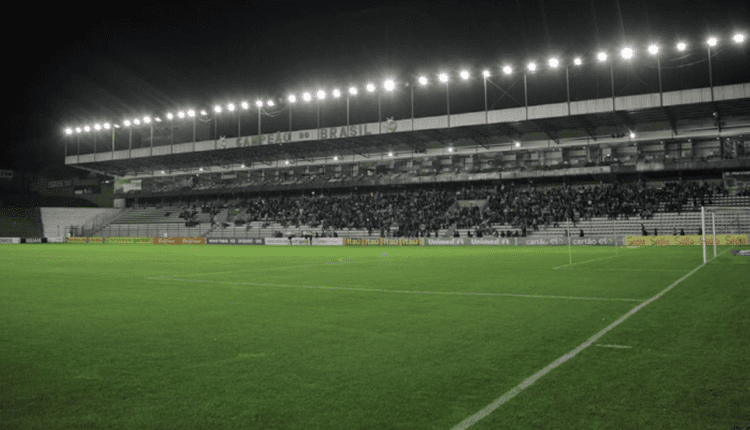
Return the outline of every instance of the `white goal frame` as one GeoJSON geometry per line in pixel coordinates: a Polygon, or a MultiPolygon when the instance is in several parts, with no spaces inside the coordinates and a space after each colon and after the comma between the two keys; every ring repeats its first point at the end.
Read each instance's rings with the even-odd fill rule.
{"type": "Polygon", "coordinates": [[[717,243],[715,221],[715,214],[718,212],[736,212],[741,213],[750,211],[750,207],[738,207],[716,206],[708,206],[710,207],[701,206],[701,223],[703,255],[703,260],[704,264],[707,263],[706,236],[706,217],[707,213],[711,214],[712,231],[714,252],[714,258],[717,258],[717,243]]]}

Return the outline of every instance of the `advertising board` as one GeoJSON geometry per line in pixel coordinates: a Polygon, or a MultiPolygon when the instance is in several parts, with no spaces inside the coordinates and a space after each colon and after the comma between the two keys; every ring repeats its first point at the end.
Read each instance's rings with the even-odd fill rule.
{"type": "Polygon", "coordinates": [[[64,238],[62,237],[48,237],[50,238],[46,238],[47,243],[62,243],[64,242],[64,238]]]}
{"type": "Polygon", "coordinates": [[[290,239],[286,238],[265,238],[264,241],[265,245],[291,245],[291,243],[290,239]]]}
{"type": "MultiPolygon", "coordinates": [[[[630,246],[659,246],[682,245],[702,245],[702,236],[698,235],[687,235],[685,236],[625,236],[625,245],[630,246]]],[[[748,245],[748,235],[743,235],[716,235],[717,245],[748,245]]],[[[713,236],[706,234],[706,245],[713,246],[713,236]]]]}
{"type": "Polygon", "coordinates": [[[206,244],[235,245],[263,245],[263,238],[206,238],[206,244]]]}
{"type": "Polygon", "coordinates": [[[567,245],[567,238],[561,236],[559,237],[533,238],[526,237],[522,237],[516,238],[516,244],[520,246],[532,246],[539,245],[548,246],[553,245],[551,246],[567,245]]]}
{"type": "Polygon", "coordinates": [[[341,246],[345,243],[343,243],[343,238],[314,238],[312,244],[315,245],[334,245],[341,246]]]}
{"type": "Polygon", "coordinates": [[[0,237],[0,244],[20,244],[20,238],[6,237],[0,237]]]}
{"type": "Polygon", "coordinates": [[[311,243],[310,239],[302,238],[292,238],[291,241],[291,245],[307,245],[307,246],[311,245],[311,243]]]}
{"type": "Polygon", "coordinates": [[[205,244],[205,237],[154,237],[152,239],[154,244],[168,244],[172,245],[189,244],[205,244]]]}
{"type": "Polygon", "coordinates": [[[19,238],[21,239],[20,242],[23,243],[29,243],[27,244],[36,243],[42,243],[47,241],[43,241],[43,238],[19,238]]]}
{"type": "Polygon", "coordinates": [[[107,237],[105,242],[112,244],[152,244],[153,242],[152,238],[148,237],[107,237]]]}
{"type": "MultiPolygon", "coordinates": [[[[592,236],[588,237],[571,237],[571,246],[614,246],[614,240],[615,240],[613,236],[592,236]]],[[[566,245],[567,243],[567,239],[565,239],[566,245]]]]}
{"type": "Polygon", "coordinates": [[[422,246],[423,242],[422,243],[422,238],[382,238],[382,246],[422,246]]]}

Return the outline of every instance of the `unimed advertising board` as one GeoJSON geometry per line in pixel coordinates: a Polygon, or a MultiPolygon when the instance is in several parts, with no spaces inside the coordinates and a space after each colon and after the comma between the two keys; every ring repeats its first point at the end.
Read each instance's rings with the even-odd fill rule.
{"type": "Polygon", "coordinates": [[[263,238],[206,238],[206,244],[235,245],[263,245],[263,238]]]}

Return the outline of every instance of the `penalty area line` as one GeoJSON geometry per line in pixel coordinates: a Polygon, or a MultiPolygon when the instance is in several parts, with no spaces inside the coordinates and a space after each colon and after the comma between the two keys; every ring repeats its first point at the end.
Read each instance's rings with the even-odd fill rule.
{"type": "Polygon", "coordinates": [[[295,288],[329,290],[355,291],[362,292],[375,292],[405,294],[449,295],[471,296],[512,297],[552,299],[584,300],[595,301],[627,301],[642,302],[643,299],[616,298],[581,297],[577,296],[532,295],[524,294],[502,293],[466,292],[415,291],[411,290],[396,290],[365,288],[342,287],[330,286],[314,286],[262,283],[235,281],[201,280],[197,279],[188,279],[161,277],[149,277],[145,279],[166,281],[219,284],[223,285],[246,286],[255,286],[285,288],[295,288]]]}
{"type": "MultiPolygon", "coordinates": [[[[475,414],[467,418],[451,429],[454,430],[463,430],[468,428],[494,411],[503,404],[511,399],[548,373],[574,357],[583,350],[591,345],[608,332],[644,307],[658,299],[708,263],[703,263],[648,300],[640,304],[611,324],[590,338],[573,350],[564,355],[534,374],[475,414]]],[[[724,254],[728,249],[718,255],[724,254]]]]}

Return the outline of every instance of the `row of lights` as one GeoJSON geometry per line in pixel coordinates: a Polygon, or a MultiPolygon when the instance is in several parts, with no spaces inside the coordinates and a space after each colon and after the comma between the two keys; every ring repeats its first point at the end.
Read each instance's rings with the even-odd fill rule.
{"type": "MultiPolygon", "coordinates": [[[[112,127],[119,128],[118,124],[113,126],[107,123],[92,126],[77,127],[64,129],[67,136],[74,133],[89,132],[93,130],[98,131],[103,129],[108,130],[112,127]]],[[[122,126],[127,127],[133,125],[150,124],[152,120],[147,116],[142,119],[124,120],[122,126]]],[[[620,56],[626,60],[632,59],[636,53],[635,49],[631,47],[625,47],[620,50],[620,56]]],[[[176,118],[195,118],[196,112],[192,109],[180,111],[176,114],[176,118]]],[[[383,89],[389,93],[397,87],[394,79],[386,79],[383,83],[383,89]]],[[[561,64],[561,59],[554,57],[549,59],[547,63],[551,69],[557,69],[561,64]]],[[[271,100],[266,101],[256,100],[255,104],[260,110],[265,106],[272,107],[276,104],[271,100]]],[[[660,46],[656,44],[650,44],[646,50],[650,55],[657,55],[660,51],[660,46]]],[[[610,55],[605,51],[600,51],[596,57],[599,62],[606,62],[610,55]]],[[[450,79],[448,73],[442,72],[437,75],[437,79],[442,83],[448,83],[450,79]]],[[[315,94],[316,100],[325,100],[328,94],[320,88],[315,94]]],[[[736,43],[743,43],[746,38],[744,34],[738,33],[731,38],[736,43]]],[[[706,40],[706,44],[710,47],[715,47],[720,40],[716,37],[711,37],[706,40]]],[[[462,80],[469,80],[472,74],[467,70],[462,70],[458,73],[462,80]]],[[[306,102],[312,101],[314,97],[310,92],[301,93],[301,99],[306,102]]],[[[677,51],[685,51],[688,46],[686,42],[680,41],[675,46],[677,51]]],[[[425,76],[420,76],[417,82],[424,87],[429,84],[429,79],[425,76]]],[[[535,62],[531,62],[526,65],[529,72],[534,72],[539,68],[535,62]]],[[[513,73],[513,69],[511,65],[506,65],[501,68],[504,74],[509,75],[513,73]]],[[[372,94],[377,89],[375,83],[369,83],[364,88],[372,94]]],[[[338,99],[343,95],[340,89],[334,89],[331,93],[332,97],[338,99]]],[[[355,96],[360,92],[356,86],[352,86],[348,90],[349,95],[355,96]]],[[[226,105],[226,111],[233,112],[238,108],[234,103],[230,103],[226,105]]],[[[295,103],[299,100],[296,95],[291,94],[287,97],[288,103],[295,103]]],[[[574,65],[579,66],[583,64],[582,57],[577,57],[572,60],[574,65]]],[[[242,101],[239,106],[244,110],[248,110],[250,106],[248,102],[242,101]]],[[[214,105],[214,112],[221,113],[224,108],[219,105],[214,105]]],[[[489,70],[483,70],[482,75],[485,79],[492,75],[489,70]]],[[[168,120],[173,120],[175,116],[170,112],[166,116],[168,120]]],[[[204,116],[208,113],[203,109],[200,114],[204,116]]],[[[161,122],[161,118],[156,117],[154,121],[161,122]]]]}

